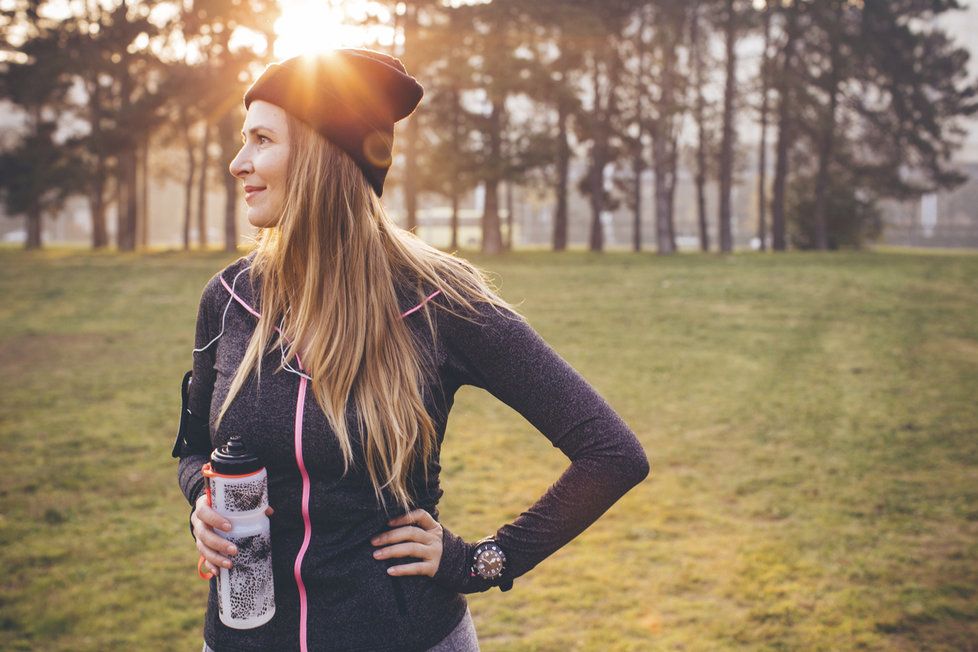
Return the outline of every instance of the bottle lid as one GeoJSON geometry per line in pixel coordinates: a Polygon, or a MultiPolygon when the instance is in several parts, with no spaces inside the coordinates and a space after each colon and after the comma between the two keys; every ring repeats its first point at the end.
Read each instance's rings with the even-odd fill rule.
{"type": "Polygon", "coordinates": [[[211,453],[211,466],[214,472],[225,475],[245,475],[262,469],[262,465],[257,457],[249,452],[244,443],[238,435],[232,435],[227,444],[220,446],[211,453]]]}

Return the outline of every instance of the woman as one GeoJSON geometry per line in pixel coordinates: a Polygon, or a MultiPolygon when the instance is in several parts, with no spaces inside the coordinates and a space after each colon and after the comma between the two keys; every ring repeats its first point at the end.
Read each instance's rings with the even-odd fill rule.
{"type": "Polygon", "coordinates": [[[605,400],[492,289],[481,271],[471,263],[435,249],[391,222],[380,202],[391,153],[394,123],[415,111],[424,90],[397,59],[373,51],[349,49],[270,65],[245,95],[244,145],[229,167],[245,187],[249,222],[260,228],[253,251],[216,274],[204,288],[199,308],[187,420],[174,445],[181,487],[191,506],[191,531],[211,573],[234,563],[234,553],[214,530],[226,525],[202,495],[201,467],[212,450],[237,434],[268,470],[276,614],[267,624],[248,630],[229,629],[218,619],[215,583],[212,579],[204,630],[205,650],[479,650],[465,595],[497,587],[506,592],[517,579],[576,536],[649,473],[649,462],[637,438],[605,400]],[[569,467],[538,501],[513,522],[477,542],[467,543],[438,521],[439,453],[455,392],[463,384],[482,387],[521,413],[572,461],[569,467]]]}

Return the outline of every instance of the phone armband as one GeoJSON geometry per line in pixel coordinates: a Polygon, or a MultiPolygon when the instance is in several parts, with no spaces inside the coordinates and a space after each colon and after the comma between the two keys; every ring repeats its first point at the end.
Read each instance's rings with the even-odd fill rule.
{"type": "Polygon", "coordinates": [[[192,379],[192,369],[184,375],[181,390],[181,413],[178,431],[171,454],[175,458],[183,457],[192,453],[208,454],[212,451],[208,420],[192,413],[189,408],[189,386],[192,379]]]}

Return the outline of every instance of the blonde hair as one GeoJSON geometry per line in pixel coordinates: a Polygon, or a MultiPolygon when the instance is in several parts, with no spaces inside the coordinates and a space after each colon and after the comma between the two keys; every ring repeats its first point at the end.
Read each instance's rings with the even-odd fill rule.
{"type": "MultiPolygon", "coordinates": [[[[460,314],[442,304],[440,308],[469,320],[478,300],[516,319],[525,320],[492,286],[488,274],[468,261],[436,249],[392,221],[351,157],[287,112],[289,147],[286,198],[277,225],[259,230],[255,243],[255,256],[249,274],[253,283],[261,276],[261,315],[218,415],[217,426],[253,368],[261,379],[261,353],[284,346],[284,360],[291,363],[298,352],[306,373],[311,376],[311,390],[337,438],[344,459],[344,476],[355,463],[346,415],[351,394],[355,406],[366,468],[378,502],[387,512],[386,488],[405,512],[413,508],[414,497],[408,487],[414,465],[421,462],[427,486],[429,463],[437,448],[437,430],[423,403],[422,388],[427,381],[437,382],[433,361],[422,355],[402,317],[394,284],[410,282],[417,305],[425,298],[424,282],[442,291],[442,297],[465,308],[460,314]],[[280,322],[285,337],[271,341],[280,322]]],[[[410,316],[414,320],[424,316],[434,342],[437,337],[431,302],[410,316]]]]}

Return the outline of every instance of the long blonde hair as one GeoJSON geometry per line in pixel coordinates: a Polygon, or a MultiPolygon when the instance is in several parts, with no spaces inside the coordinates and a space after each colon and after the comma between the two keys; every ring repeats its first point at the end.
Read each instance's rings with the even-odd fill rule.
{"type": "MultiPolygon", "coordinates": [[[[290,147],[285,201],[277,225],[259,230],[249,276],[253,283],[261,276],[261,315],[218,415],[217,426],[253,368],[261,379],[261,353],[283,346],[287,363],[298,353],[306,373],[312,377],[311,390],[337,438],[343,454],[344,476],[355,462],[346,415],[351,394],[354,401],[366,466],[378,503],[387,511],[384,489],[388,488],[404,512],[413,508],[413,498],[408,486],[414,464],[421,462],[427,486],[429,463],[437,447],[437,431],[422,398],[423,383],[436,378],[433,361],[419,351],[401,313],[394,284],[411,282],[419,304],[425,297],[424,282],[442,291],[442,297],[463,307],[461,314],[447,307],[447,311],[469,320],[474,301],[483,301],[511,318],[524,319],[492,286],[488,274],[468,261],[436,249],[392,221],[351,157],[287,112],[290,147]],[[280,325],[285,337],[271,341],[280,325]]],[[[428,303],[421,309],[434,342],[437,334],[428,303]]]]}

